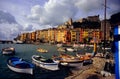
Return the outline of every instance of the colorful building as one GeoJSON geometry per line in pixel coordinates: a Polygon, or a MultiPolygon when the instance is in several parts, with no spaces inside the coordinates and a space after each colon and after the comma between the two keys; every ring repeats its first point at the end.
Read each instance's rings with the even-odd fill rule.
{"type": "Polygon", "coordinates": [[[66,39],[67,31],[66,29],[57,29],[56,34],[56,42],[66,43],[66,39]]]}

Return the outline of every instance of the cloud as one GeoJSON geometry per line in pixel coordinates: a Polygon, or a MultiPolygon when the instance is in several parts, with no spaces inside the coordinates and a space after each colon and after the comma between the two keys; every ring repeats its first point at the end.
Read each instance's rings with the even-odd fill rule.
{"type": "Polygon", "coordinates": [[[33,25],[31,24],[25,24],[24,31],[32,31],[33,29],[33,25]]]}
{"type": "MultiPolygon", "coordinates": [[[[56,0],[49,0],[49,1],[45,3],[46,4],[42,6],[40,5],[36,5],[31,8],[31,14],[27,16],[28,19],[35,23],[36,23],[44,25],[55,25],[62,24],[68,20],[68,19],[72,18],[76,18],[76,15],[83,16],[87,16],[85,17],[89,16],[90,12],[91,13],[95,15],[102,14],[101,16],[103,16],[104,7],[103,3],[104,5],[104,0],[89,0],[91,1],[85,0],[58,0],[60,1],[56,0]]],[[[117,5],[116,7],[116,4],[118,4],[117,1],[118,0],[114,0],[114,2],[108,1],[110,4],[110,6],[114,6],[115,10],[112,10],[110,11],[114,11],[116,10],[117,11],[119,10],[119,6],[117,5]]],[[[107,13],[110,15],[110,12],[107,13]]],[[[79,18],[80,19],[78,16],[77,19],[79,18]]],[[[111,13],[112,15],[112,12],[111,13]]]]}
{"type": "Polygon", "coordinates": [[[7,12],[1,11],[0,12],[0,41],[2,39],[3,40],[8,39],[12,39],[16,37],[23,29],[23,27],[19,24],[17,23],[14,17],[14,16],[7,12]]]}
{"type": "Polygon", "coordinates": [[[120,12],[120,0],[111,0],[111,2],[106,3],[110,5],[106,5],[108,6],[107,10],[109,15],[116,14],[114,13],[120,12]]]}
{"type": "Polygon", "coordinates": [[[18,27],[22,27],[20,25],[16,24],[2,23],[0,25],[0,35],[1,33],[0,38],[5,40],[6,39],[13,39],[14,38],[19,34],[22,29],[18,27]]]}
{"type": "Polygon", "coordinates": [[[10,13],[6,12],[0,11],[0,23],[11,23],[9,24],[13,23],[17,23],[14,17],[14,15],[13,17],[10,13]]]}
{"type": "Polygon", "coordinates": [[[31,10],[31,14],[27,16],[29,17],[28,18],[34,22],[39,23],[37,24],[49,25],[53,25],[60,24],[68,20],[69,18],[74,17],[75,13],[76,15],[77,9],[77,8],[74,3],[71,3],[74,1],[70,1],[66,0],[67,1],[63,0],[58,1],[56,0],[49,0],[49,2],[46,2],[44,6],[37,5],[33,6],[31,10]]]}

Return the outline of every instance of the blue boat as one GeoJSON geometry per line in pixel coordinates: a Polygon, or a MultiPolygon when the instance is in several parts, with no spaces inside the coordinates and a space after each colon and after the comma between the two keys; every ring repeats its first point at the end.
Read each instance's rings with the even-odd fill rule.
{"type": "Polygon", "coordinates": [[[15,57],[11,57],[7,60],[7,64],[8,68],[15,72],[22,73],[24,73],[33,75],[33,71],[34,65],[32,63],[28,62],[21,58],[15,57]]]}

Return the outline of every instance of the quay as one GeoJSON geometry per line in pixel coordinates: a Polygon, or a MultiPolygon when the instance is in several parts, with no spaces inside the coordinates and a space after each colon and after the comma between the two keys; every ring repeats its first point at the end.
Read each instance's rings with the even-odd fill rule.
{"type": "Polygon", "coordinates": [[[10,44],[8,43],[13,43],[13,41],[11,40],[0,40],[0,44],[6,44],[4,43],[10,44]]]}

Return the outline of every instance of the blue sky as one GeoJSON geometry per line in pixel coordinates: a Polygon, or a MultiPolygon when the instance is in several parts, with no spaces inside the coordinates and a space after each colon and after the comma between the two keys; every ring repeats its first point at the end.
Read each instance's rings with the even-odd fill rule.
{"type": "MultiPolygon", "coordinates": [[[[68,20],[70,18],[74,19],[72,20],[74,21],[82,18],[86,18],[88,16],[100,15],[100,17],[101,21],[104,17],[104,0],[0,0],[0,35],[0,39],[13,39],[17,35],[24,32],[29,32],[37,30],[46,28],[55,27],[60,24],[62,24],[68,20]]],[[[111,15],[115,13],[120,12],[120,0],[107,0],[107,18],[109,19],[111,15]]]]}

